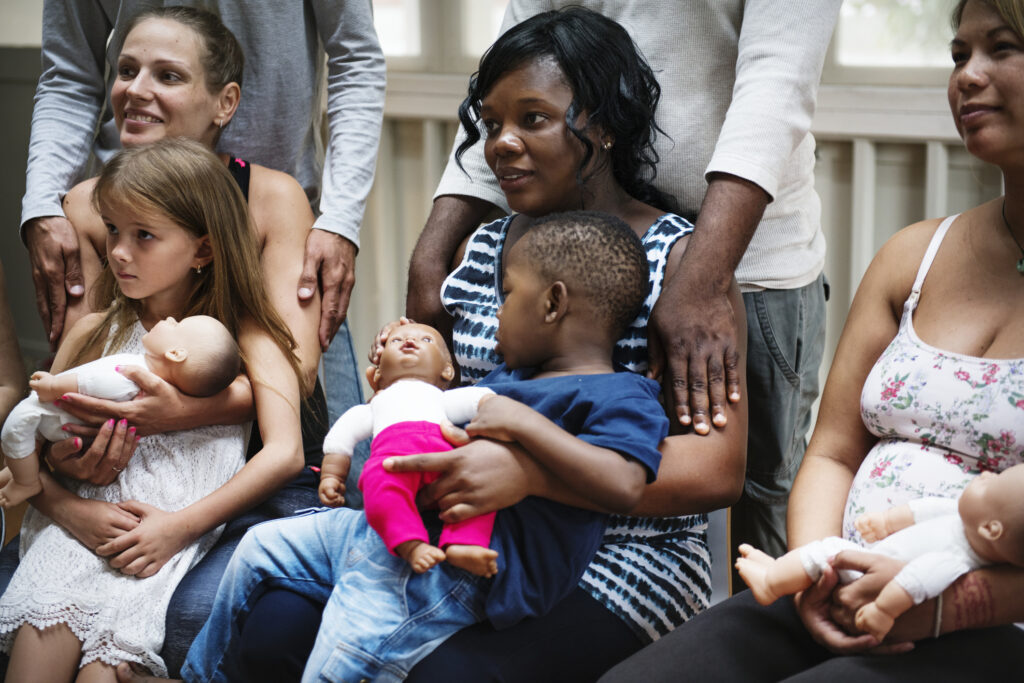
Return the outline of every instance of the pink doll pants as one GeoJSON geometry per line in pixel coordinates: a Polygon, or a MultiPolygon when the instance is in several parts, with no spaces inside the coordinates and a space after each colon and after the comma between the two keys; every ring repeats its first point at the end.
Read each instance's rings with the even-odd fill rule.
{"type": "MultiPolygon", "coordinates": [[[[396,546],[410,540],[430,541],[416,505],[416,491],[440,477],[437,472],[385,472],[382,464],[384,459],[390,457],[452,450],[452,446],[443,438],[439,424],[425,421],[411,421],[396,424],[386,428],[372,440],[370,456],[365,465],[359,480],[359,487],[364,495],[364,508],[368,523],[381,536],[392,555],[396,546]]],[[[444,525],[439,542],[441,549],[453,544],[489,546],[495,517],[493,512],[460,522],[444,525]]]]}

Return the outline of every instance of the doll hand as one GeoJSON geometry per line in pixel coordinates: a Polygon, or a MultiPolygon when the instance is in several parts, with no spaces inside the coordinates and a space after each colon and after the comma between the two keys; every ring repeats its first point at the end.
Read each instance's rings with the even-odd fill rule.
{"type": "Polygon", "coordinates": [[[887,537],[890,533],[887,527],[885,514],[882,512],[866,513],[857,517],[855,521],[855,526],[865,542],[870,543],[876,542],[887,537]]]}
{"type": "Polygon", "coordinates": [[[856,611],[855,621],[857,628],[868,633],[881,642],[893,627],[894,619],[889,615],[879,609],[876,603],[872,602],[864,605],[856,611]]]}
{"type": "Polygon", "coordinates": [[[98,555],[110,558],[109,563],[112,568],[120,570],[123,574],[146,578],[155,574],[176,554],[193,540],[186,527],[174,513],[169,513],[139,501],[129,500],[117,504],[121,509],[140,518],[140,522],[136,528],[95,549],[98,555]]]}
{"type": "MultiPolygon", "coordinates": [[[[850,632],[856,632],[861,630],[857,622],[857,614],[861,607],[876,601],[883,588],[899,573],[903,566],[901,562],[875,553],[854,551],[843,551],[832,560],[834,570],[853,570],[862,572],[863,576],[837,589],[832,595],[831,617],[843,628],[850,632]]],[[[887,635],[886,644],[871,651],[875,653],[897,653],[913,649],[913,641],[930,636],[934,608],[923,603],[901,615],[887,635]]]]}
{"type": "Polygon", "coordinates": [[[331,507],[339,507],[345,503],[344,494],[346,490],[344,480],[334,475],[322,475],[318,490],[320,500],[325,505],[331,507]]]}
{"type": "Polygon", "coordinates": [[[369,362],[374,366],[379,365],[381,355],[388,337],[395,328],[407,324],[414,324],[415,321],[405,316],[401,316],[397,321],[393,321],[388,323],[383,326],[373,341],[368,356],[369,362]]]}
{"type": "Polygon", "coordinates": [[[32,374],[29,383],[30,388],[37,393],[39,401],[43,403],[50,403],[58,399],[61,393],[54,385],[54,376],[47,372],[43,371],[38,371],[32,374]]]}

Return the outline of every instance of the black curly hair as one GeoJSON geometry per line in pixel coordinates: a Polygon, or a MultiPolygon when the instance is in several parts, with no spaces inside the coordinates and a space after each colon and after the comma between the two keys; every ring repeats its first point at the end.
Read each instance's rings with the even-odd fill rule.
{"type": "Polygon", "coordinates": [[[659,157],[653,146],[656,135],[666,135],[653,118],[662,92],[652,70],[622,26],[598,13],[577,5],[536,15],[509,29],[482,56],[478,70],[470,79],[467,97],[459,107],[458,116],[467,136],[454,155],[460,166],[462,155],[482,138],[477,123],[480,117],[481,102],[498,80],[508,73],[538,59],[551,58],[558,64],[574,96],[565,114],[566,126],[584,147],[584,155],[577,173],[577,181],[583,183],[582,172],[594,155],[594,145],[586,135],[587,127],[598,126],[614,137],[614,145],[610,151],[612,171],[617,182],[630,196],[663,210],[678,213],[676,198],[652,186],[659,157]],[[584,129],[577,128],[575,122],[584,111],[587,117],[584,129]]]}

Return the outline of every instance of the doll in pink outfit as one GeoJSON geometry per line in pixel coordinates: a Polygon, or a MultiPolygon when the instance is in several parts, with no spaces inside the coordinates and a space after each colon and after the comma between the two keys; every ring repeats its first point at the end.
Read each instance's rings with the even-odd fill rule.
{"type": "Polygon", "coordinates": [[[378,365],[367,368],[367,380],[375,392],[369,403],[352,407],[337,420],[325,439],[319,495],[324,505],[337,506],[343,503],[344,484],[355,444],[372,435],[371,454],[359,479],[368,524],[381,536],[390,551],[406,560],[419,574],[444,561],[483,577],[493,576],[497,571],[497,552],[489,548],[495,512],[444,526],[437,547],[431,544],[415,501],[417,490],[437,478],[437,473],[409,473],[385,472],[382,465],[386,457],[452,450],[440,431],[443,420],[459,425],[475,417],[480,400],[494,392],[481,386],[445,390],[455,373],[450,354],[440,334],[430,326],[409,323],[395,327],[388,335],[378,365]]]}

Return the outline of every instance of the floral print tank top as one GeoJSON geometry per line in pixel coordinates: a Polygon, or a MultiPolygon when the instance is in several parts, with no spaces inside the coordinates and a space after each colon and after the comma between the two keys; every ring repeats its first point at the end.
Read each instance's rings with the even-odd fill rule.
{"type": "Polygon", "coordinates": [[[860,513],[878,511],[924,496],[957,497],[972,478],[985,469],[997,472],[1024,461],[1024,359],[998,359],[980,358],[942,351],[923,342],[914,331],[913,314],[921,294],[921,286],[938,249],[956,215],[943,221],[928,247],[903,312],[898,333],[874,365],[865,382],[861,396],[861,416],[868,429],[880,439],[861,464],[848,496],[843,525],[843,537],[862,543],[852,522],[860,513]]]}

